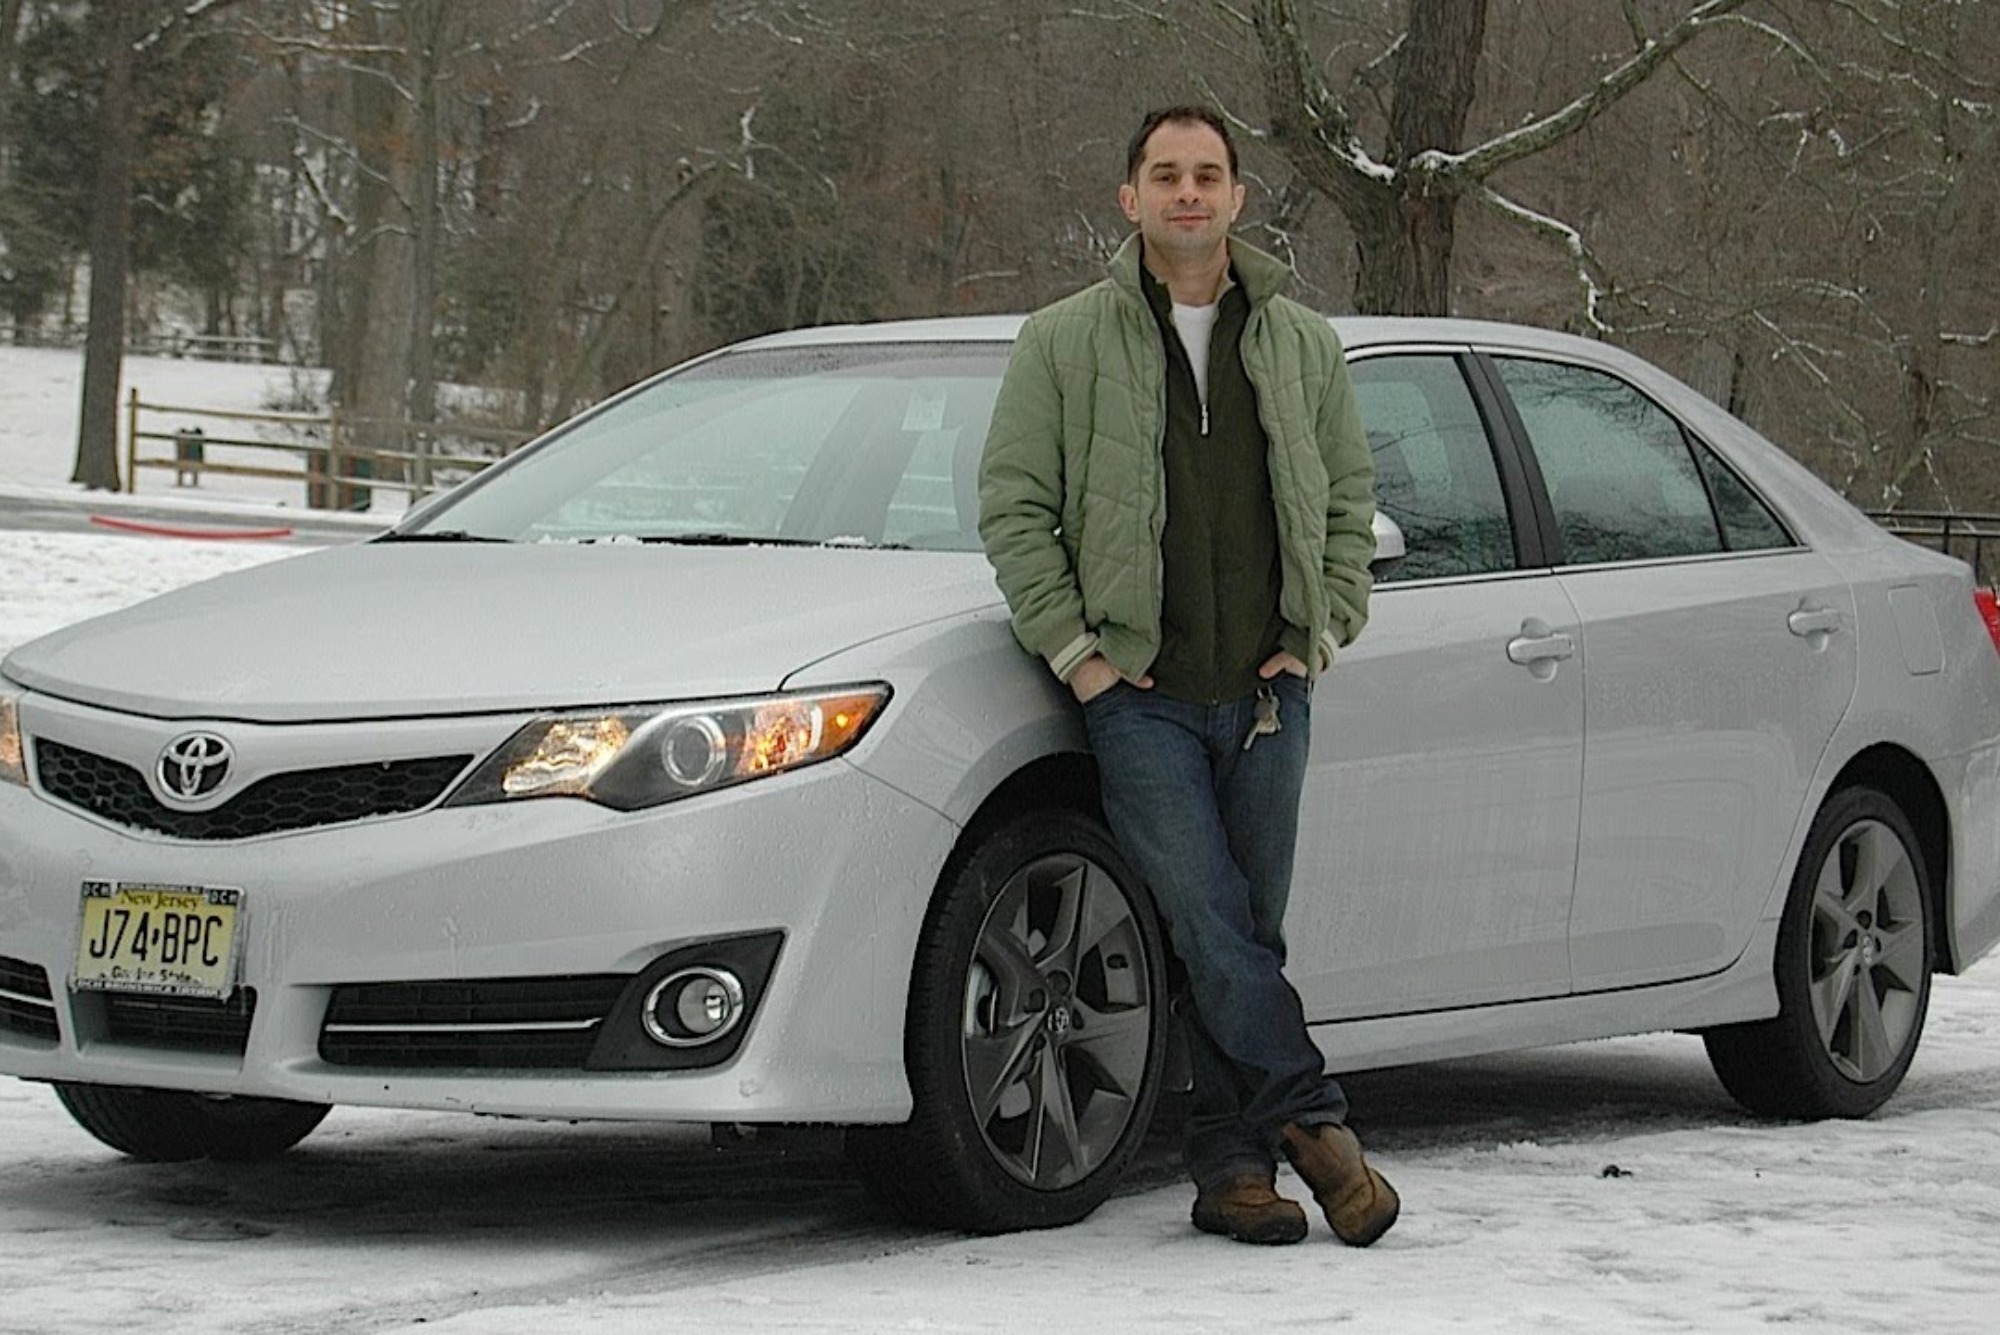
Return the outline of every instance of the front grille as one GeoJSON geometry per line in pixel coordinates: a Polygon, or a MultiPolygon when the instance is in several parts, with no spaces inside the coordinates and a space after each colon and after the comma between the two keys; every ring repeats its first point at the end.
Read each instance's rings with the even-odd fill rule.
{"type": "Polygon", "coordinates": [[[51,1042],[57,1041],[59,1036],[55,1005],[46,970],[18,959],[0,957],[0,1031],[51,1042]]]}
{"type": "Polygon", "coordinates": [[[583,1069],[603,1021],[631,979],[627,974],[343,985],[334,989],[320,1035],[321,1059],[336,1065],[410,1068],[583,1069]]]}
{"type": "Polygon", "coordinates": [[[104,1035],[105,1041],[134,1046],[185,1051],[241,1055],[246,1047],[255,1006],[255,989],[244,987],[222,1000],[108,992],[99,993],[103,1001],[104,1035]]]}
{"type": "Polygon", "coordinates": [[[263,778],[220,807],[203,812],[175,812],[154,797],[141,770],[124,763],[43,738],[32,742],[37,775],[43,789],[54,799],[123,825],[187,840],[234,840],[418,810],[435,801],[472,760],[470,756],[445,756],[294,771],[263,778]]]}

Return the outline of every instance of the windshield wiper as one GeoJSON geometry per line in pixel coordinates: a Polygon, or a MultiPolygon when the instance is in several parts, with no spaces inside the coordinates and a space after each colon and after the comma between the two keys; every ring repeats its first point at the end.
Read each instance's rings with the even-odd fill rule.
{"type": "Polygon", "coordinates": [[[381,535],[374,541],[386,543],[511,543],[511,539],[470,533],[464,530],[447,529],[443,530],[423,530],[411,532],[390,531],[381,535]]]}
{"type": "Polygon", "coordinates": [[[869,546],[859,539],[813,539],[785,536],[750,534],[719,531],[693,531],[684,533],[643,535],[637,540],[649,544],[704,546],[779,546],[792,547],[869,546]]]}

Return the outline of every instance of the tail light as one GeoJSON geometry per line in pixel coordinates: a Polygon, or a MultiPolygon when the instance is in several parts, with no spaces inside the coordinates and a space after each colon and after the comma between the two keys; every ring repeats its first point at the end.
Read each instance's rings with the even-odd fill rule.
{"type": "Polygon", "coordinates": [[[1978,612],[1996,648],[1996,652],[2000,652],[2000,598],[1992,587],[1982,586],[1975,588],[1974,599],[1978,612]]]}

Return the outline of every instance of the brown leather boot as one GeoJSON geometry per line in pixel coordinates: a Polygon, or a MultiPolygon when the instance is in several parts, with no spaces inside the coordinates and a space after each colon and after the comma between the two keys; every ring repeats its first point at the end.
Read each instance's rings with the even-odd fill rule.
{"type": "Polygon", "coordinates": [[[1286,1244],[1299,1242],[1308,1233],[1305,1211],[1296,1203],[1276,1194],[1273,1177],[1250,1175],[1230,1179],[1213,1188],[1200,1191],[1192,1209],[1192,1224],[1204,1232],[1230,1237],[1236,1241],[1257,1244],[1286,1244]]]}
{"type": "Polygon", "coordinates": [[[1399,1197],[1382,1176],[1366,1164],[1357,1138],[1345,1125],[1327,1124],[1304,1127],[1290,1123],[1282,1129],[1282,1147],[1289,1161],[1313,1192],[1336,1236],[1347,1245],[1364,1248],[1377,1240],[1396,1222],[1400,1207],[1399,1197]]]}

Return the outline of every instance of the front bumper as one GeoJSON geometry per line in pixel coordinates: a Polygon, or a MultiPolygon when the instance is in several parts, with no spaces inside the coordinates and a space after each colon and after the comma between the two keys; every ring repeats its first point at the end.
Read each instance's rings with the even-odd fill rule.
{"type": "Polygon", "coordinates": [[[620,814],[569,798],[439,810],[233,842],[190,843],[111,826],[16,786],[0,786],[0,956],[45,974],[54,1040],[0,1024],[0,1072],[31,1079],[107,1083],[301,1100],[545,1117],[777,1122],[894,1122],[907,1117],[911,1101],[903,1069],[903,1023],[911,961],[931,889],[957,832],[942,816],[844,762],[838,761],[641,813],[620,814]],[[701,1070],[647,1071],[372,1068],[323,1060],[321,1034],[330,998],[342,985],[639,974],[668,954],[709,940],[774,935],[784,942],[740,1045],[724,1064],[701,1070]],[[241,887],[244,945],[238,980],[256,999],[241,1051],[192,1051],[106,1032],[100,995],[72,992],[67,982],[78,944],[80,886],[85,879],[241,887]]]}

